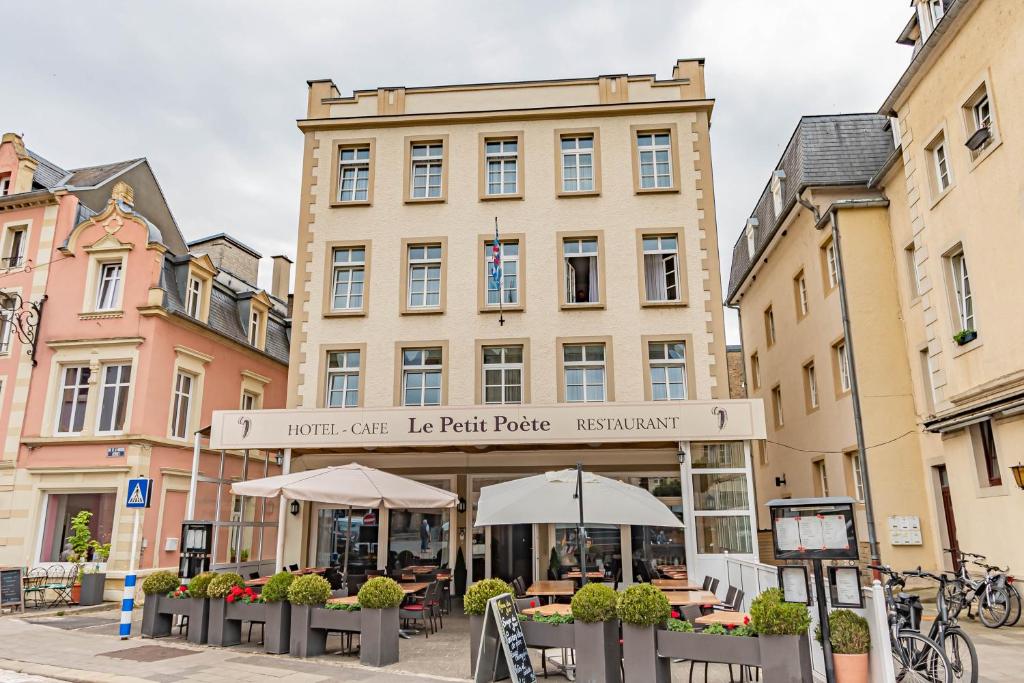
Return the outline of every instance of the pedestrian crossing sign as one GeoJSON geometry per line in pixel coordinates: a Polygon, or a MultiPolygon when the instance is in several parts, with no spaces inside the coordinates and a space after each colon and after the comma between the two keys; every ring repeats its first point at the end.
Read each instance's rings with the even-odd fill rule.
{"type": "Polygon", "coordinates": [[[135,478],[129,480],[127,491],[128,491],[126,505],[127,509],[136,509],[149,508],[150,504],[152,487],[152,479],[148,478],[135,478]]]}

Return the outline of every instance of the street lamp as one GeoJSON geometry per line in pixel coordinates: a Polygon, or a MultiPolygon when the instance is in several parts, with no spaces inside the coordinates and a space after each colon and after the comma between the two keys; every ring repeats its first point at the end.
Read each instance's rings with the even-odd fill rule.
{"type": "Polygon", "coordinates": [[[1010,467],[1014,477],[1014,479],[1019,489],[1024,490],[1024,464],[1018,463],[1018,464],[1010,467]]]}

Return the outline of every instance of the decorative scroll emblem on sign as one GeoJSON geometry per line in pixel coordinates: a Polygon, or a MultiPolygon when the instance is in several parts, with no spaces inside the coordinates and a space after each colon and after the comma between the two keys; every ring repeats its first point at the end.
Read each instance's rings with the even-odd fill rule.
{"type": "Polygon", "coordinates": [[[728,421],[728,413],[726,409],[717,406],[711,409],[712,414],[716,416],[718,420],[718,427],[719,431],[723,430],[726,425],[728,421]]]}
{"type": "Polygon", "coordinates": [[[238,422],[242,427],[242,439],[246,438],[251,428],[251,420],[246,417],[240,417],[238,422]]]}

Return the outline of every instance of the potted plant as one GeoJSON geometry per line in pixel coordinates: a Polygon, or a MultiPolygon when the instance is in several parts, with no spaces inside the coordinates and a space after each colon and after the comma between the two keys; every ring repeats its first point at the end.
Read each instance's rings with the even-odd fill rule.
{"type": "Polygon", "coordinates": [[[773,588],[763,592],[752,601],[750,612],[752,629],[758,634],[761,657],[761,664],[766,680],[772,680],[769,676],[788,675],[779,680],[812,680],[808,632],[810,621],[806,605],[784,602],[781,589],[773,588]]]}
{"type": "MultiPolygon", "coordinates": [[[[836,683],[867,683],[869,666],[868,655],[870,648],[870,629],[866,619],[847,609],[840,609],[832,612],[829,616],[830,640],[832,648],[836,679],[836,683]]],[[[821,629],[819,625],[816,629],[816,639],[822,643],[821,629]]]]}
{"type": "Polygon", "coordinates": [[[573,597],[571,603],[577,664],[576,679],[584,683],[621,683],[620,665],[619,624],[616,611],[618,598],[617,592],[605,584],[590,583],[583,586],[573,597]]]}
{"type": "MultiPolygon", "coordinates": [[[[105,565],[110,553],[110,543],[102,544],[91,538],[87,547],[92,550],[92,562],[87,566],[79,565],[79,571],[80,593],[78,603],[83,606],[100,605],[103,601],[106,576],[105,565]]],[[[88,527],[88,521],[85,525],[85,534],[90,534],[88,527]]],[[[92,512],[82,511],[90,516],[92,512]]]]}
{"type": "Polygon", "coordinates": [[[191,604],[187,633],[187,640],[192,643],[203,644],[207,642],[209,618],[209,600],[207,594],[208,586],[217,575],[214,571],[208,571],[193,577],[184,588],[184,593],[178,596],[182,598],[188,598],[191,604]]]}
{"type": "Polygon", "coordinates": [[[961,346],[965,345],[977,339],[978,335],[977,331],[972,329],[962,329],[952,336],[956,343],[961,346]]]}
{"type": "Polygon", "coordinates": [[[507,593],[515,595],[514,589],[506,582],[500,579],[485,579],[475,583],[467,589],[463,602],[464,613],[470,618],[470,649],[471,671],[476,672],[476,663],[483,626],[487,603],[492,598],[507,593]]]}
{"type": "MultiPolygon", "coordinates": [[[[209,582],[206,592],[209,602],[208,644],[216,646],[228,646],[240,643],[241,621],[228,614],[228,605],[237,602],[241,604],[258,603],[259,599],[254,592],[241,597],[234,589],[244,590],[244,580],[239,574],[230,572],[216,574],[209,582]]],[[[256,621],[263,621],[257,617],[256,621]]]]}
{"type": "Polygon", "coordinates": [[[458,550],[453,576],[454,582],[455,595],[459,596],[464,595],[466,590],[467,572],[466,565],[461,545],[458,550]]]}
{"type": "MultiPolygon", "coordinates": [[[[70,521],[72,533],[67,539],[72,551],[67,559],[75,564],[77,568],[71,591],[71,602],[75,604],[81,604],[81,598],[83,574],[83,568],[88,559],[89,553],[93,548],[93,541],[89,525],[93,512],[86,510],[81,510],[70,521]]],[[[100,588],[100,602],[92,602],[89,604],[99,604],[102,600],[102,588],[100,588]]],[[[95,588],[91,591],[94,596],[95,588]]]]}
{"type": "Polygon", "coordinates": [[[175,614],[191,614],[190,606],[184,601],[169,597],[173,593],[177,593],[180,585],[179,577],[173,572],[162,570],[149,574],[142,583],[142,590],[144,594],[142,632],[143,637],[149,637],[154,638],[168,636],[171,632],[171,616],[175,614]]]}
{"type": "Polygon", "coordinates": [[[653,683],[668,683],[671,679],[671,660],[658,656],[657,641],[657,631],[671,615],[671,607],[667,598],[658,588],[648,583],[641,583],[629,587],[617,597],[617,614],[623,625],[623,665],[629,680],[641,680],[653,683]]]}
{"type": "Polygon", "coordinates": [[[323,606],[331,595],[331,585],[326,579],[313,573],[295,578],[287,590],[287,599],[291,606],[291,626],[289,644],[289,651],[292,656],[305,657],[321,655],[325,651],[326,639],[326,631],[312,627],[312,617],[314,608],[323,606]]]}
{"type": "Polygon", "coordinates": [[[396,663],[399,658],[399,607],[404,597],[404,593],[398,583],[391,578],[380,576],[369,579],[359,590],[357,598],[361,612],[360,627],[360,660],[362,664],[377,667],[396,663]]]}
{"type": "Polygon", "coordinates": [[[261,595],[264,606],[263,645],[265,652],[273,654],[283,654],[289,652],[291,607],[287,600],[289,588],[296,578],[291,572],[283,571],[271,577],[262,589],[261,595]]]}

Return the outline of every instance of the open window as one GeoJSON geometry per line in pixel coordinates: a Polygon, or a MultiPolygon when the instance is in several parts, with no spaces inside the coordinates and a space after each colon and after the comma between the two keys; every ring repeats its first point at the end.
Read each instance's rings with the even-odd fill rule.
{"type": "Polygon", "coordinates": [[[563,240],[563,251],[565,282],[565,302],[569,304],[593,304],[600,303],[599,260],[599,247],[597,238],[567,238],[563,240]]]}

